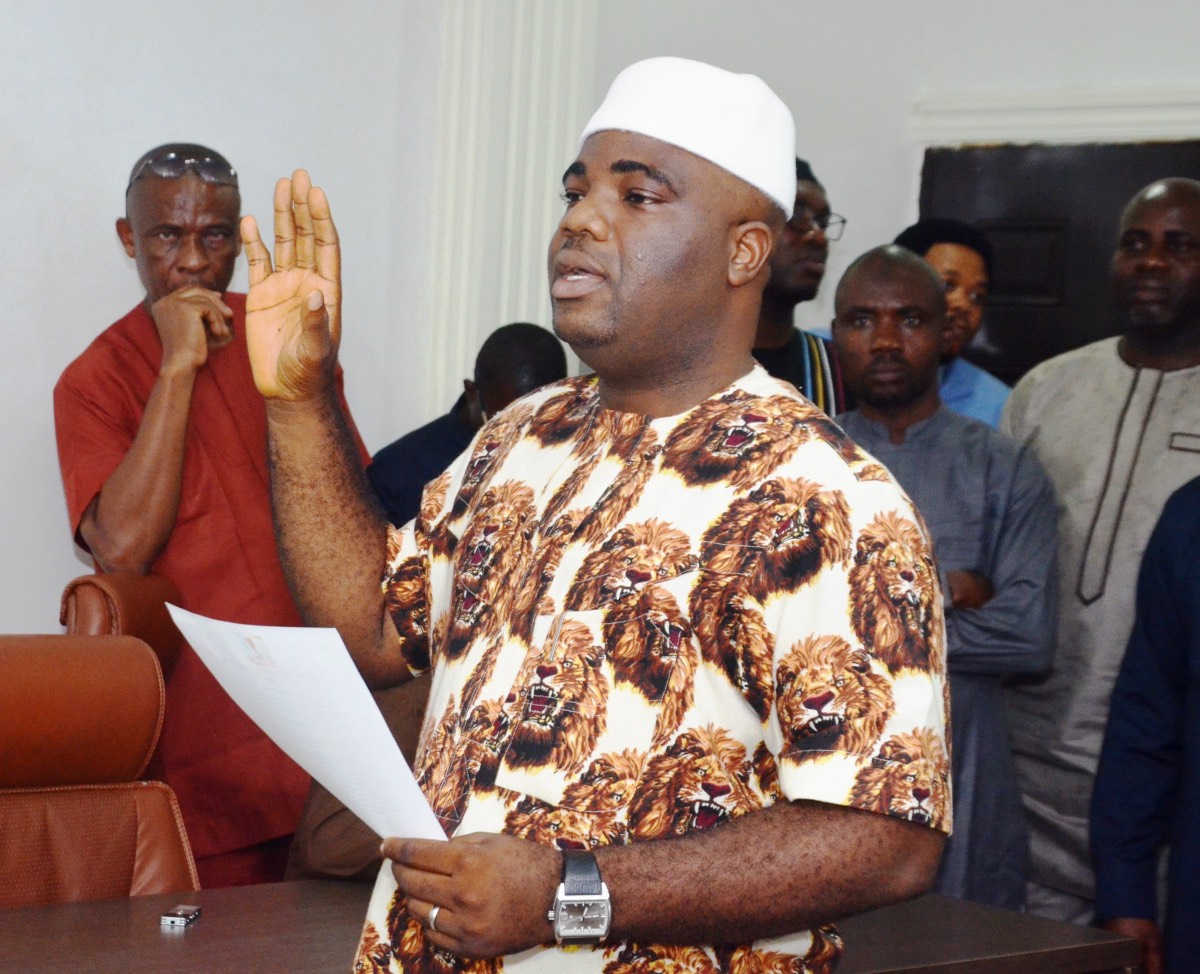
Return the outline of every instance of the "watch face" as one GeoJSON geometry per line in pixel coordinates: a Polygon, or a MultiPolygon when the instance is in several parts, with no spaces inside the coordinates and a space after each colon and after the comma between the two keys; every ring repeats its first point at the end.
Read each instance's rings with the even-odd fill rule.
{"type": "Polygon", "coordinates": [[[598,897],[596,900],[568,899],[559,904],[557,912],[556,925],[559,936],[566,938],[601,937],[607,933],[609,925],[609,903],[598,897]]]}

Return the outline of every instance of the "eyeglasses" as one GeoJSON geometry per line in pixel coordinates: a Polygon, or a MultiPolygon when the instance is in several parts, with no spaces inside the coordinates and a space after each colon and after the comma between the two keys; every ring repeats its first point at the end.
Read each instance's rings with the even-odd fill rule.
{"type": "Polygon", "coordinates": [[[841,238],[846,224],[846,218],[835,213],[829,212],[819,216],[806,206],[800,206],[795,211],[789,222],[793,229],[802,236],[812,234],[820,230],[829,242],[835,242],[841,238]]]}
{"type": "Polygon", "coordinates": [[[172,179],[181,177],[185,172],[192,171],[204,181],[219,185],[238,186],[237,172],[225,159],[216,153],[204,154],[193,153],[169,146],[164,146],[149,153],[136,165],[130,177],[126,192],[148,172],[163,178],[172,179]]]}

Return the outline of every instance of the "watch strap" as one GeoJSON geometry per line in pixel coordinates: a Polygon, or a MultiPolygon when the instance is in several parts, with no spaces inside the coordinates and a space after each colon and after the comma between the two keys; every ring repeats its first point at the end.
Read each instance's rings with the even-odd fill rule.
{"type": "Polygon", "coordinates": [[[591,852],[579,850],[564,850],[563,859],[562,880],[564,891],[567,896],[580,895],[600,895],[603,891],[603,884],[597,861],[591,852]]]}

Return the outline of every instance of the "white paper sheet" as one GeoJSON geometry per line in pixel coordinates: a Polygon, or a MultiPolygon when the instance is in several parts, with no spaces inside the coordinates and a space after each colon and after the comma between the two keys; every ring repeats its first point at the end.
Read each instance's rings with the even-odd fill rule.
{"type": "Polygon", "coordinates": [[[253,626],[217,621],[168,604],[172,618],[189,643],[228,694],[275,743],[379,835],[445,839],[444,832],[414,780],[411,770],[335,629],[253,626]]]}

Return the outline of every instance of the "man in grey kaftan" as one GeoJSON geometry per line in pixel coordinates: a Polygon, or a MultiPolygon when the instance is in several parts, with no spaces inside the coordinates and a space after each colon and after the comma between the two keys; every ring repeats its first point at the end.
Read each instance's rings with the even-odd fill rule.
{"type": "Polygon", "coordinates": [[[898,257],[893,247],[869,252],[848,270],[838,290],[832,337],[858,409],[838,417],[848,434],[889,469],[919,507],[933,538],[943,591],[951,682],[954,833],[945,851],[935,890],[944,894],[1015,909],[1024,905],[1028,838],[1004,714],[1001,683],[1008,676],[1044,672],[1052,660],[1055,615],[1055,503],[1051,485],[1032,453],[983,423],[952,412],[940,402],[937,383],[940,340],[945,324],[944,302],[926,266],[912,255],[898,257]]]}

